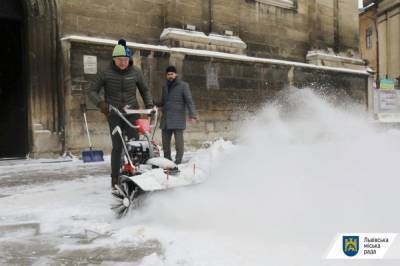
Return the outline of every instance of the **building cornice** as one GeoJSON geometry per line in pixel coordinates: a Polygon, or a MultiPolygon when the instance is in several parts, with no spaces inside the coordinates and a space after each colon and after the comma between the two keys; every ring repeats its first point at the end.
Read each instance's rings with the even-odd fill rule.
{"type": "MultiPolygon", "coordinates": [[[[366,75],[371,75],[365,70],[356,70],[347,68],[322,66],[298,62],[292,61],[282,60],[267,58],[253,57],[245,55],[203,50],[185,48],[162,46],[164,45],[154,45],[131,42],[127,42],[127,46],[131,48],[136,49],[171,53],[175,53],[194,56],[207,57],[229,60],[233,60],[252,63],[261,63],[282,65],[312,69],[323,71],[330,71],[353,74],[366,75]]],[[[72,35],[61,38],[61,41],[104,45],[111,46],[115,46],[118,40],[72,35]]]]}

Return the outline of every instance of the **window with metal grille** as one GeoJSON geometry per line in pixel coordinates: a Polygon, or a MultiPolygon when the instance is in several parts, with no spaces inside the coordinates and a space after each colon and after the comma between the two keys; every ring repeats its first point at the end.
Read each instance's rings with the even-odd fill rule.
{"type": "Polygon", "coordinates": [[[370,49],[371,47],[372,49],[372,36],[373,32],[371,28],[368,28],[366,31],[366,48],[370,49]]]}

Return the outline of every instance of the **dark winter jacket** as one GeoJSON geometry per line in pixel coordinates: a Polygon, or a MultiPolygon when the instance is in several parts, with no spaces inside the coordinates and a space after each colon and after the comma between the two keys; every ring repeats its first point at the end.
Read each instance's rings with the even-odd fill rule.
{"type": "Polygon", "coordinates": [[[144,79],[141,70],[135,66],[133,66],[131,61],[130,64],[126,69],[122,70],[120,69],[112,62],[110,66],[104,71],[98,74],[89,89],[89,99],[97,106],[100,101],[104,101],[107,103],[119,108],[129,105],[133,108],[139,108],[136,96],[136,90],[138,89],[147,107],[152,106],[153,102],[150,92],[144,81],[144,79]],[[100,92],[104,87],[104,99],[101,97],[100,92]]]}
{"type": "Polygon", "coordinates": [[[168,82],[162,89],[162,96],[161,101],[158,105],[162,107],[163,114],[161,119],[160,128],[164,130],[169,129],[186,129],[186,107],[189,112],[189,117],[194,118],[197,116],[195,106],[193,102],[191,93],[189,85],[185,82],[181,80],[176,79],[174,83],[168,89],[168,82]]]}

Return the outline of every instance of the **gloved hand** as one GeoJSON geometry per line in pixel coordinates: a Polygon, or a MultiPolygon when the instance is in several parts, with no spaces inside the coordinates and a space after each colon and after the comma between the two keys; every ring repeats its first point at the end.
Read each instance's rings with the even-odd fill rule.
{"type": "Polygon", "coordinates": [[[97,105],[97,106],[104,115],[108,116],[109,112],[109,105],[105,102],[104,101],[100,101],[97,105]]]}
{"type": "Polygon", "coordinates": [[[198,118],[196,117],[190,117],[189,119],[189,123],[192,124],[196,124],[198,120],[198,118]]]}
{"type": "Polygon", "coordinates": [[[157,111],[157,107],[155,104],[152,108],[151,113],[153,116],[157,111]]]}

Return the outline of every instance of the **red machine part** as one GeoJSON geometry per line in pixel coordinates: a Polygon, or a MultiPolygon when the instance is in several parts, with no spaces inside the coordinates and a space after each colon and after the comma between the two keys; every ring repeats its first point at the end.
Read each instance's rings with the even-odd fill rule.
{"type": "Polygon", "coordinates": [[[139,133],[139,134],[143,134],[151,132],[150,131],[150,123],[148,119],[138,119],[135,121],[135,125],[138,127],[137,129],[139,133]]]}
{"type": "Polygon", "coordinates": [[[133,174],[135,173],[135,166],[134,166],[129,163],[125,163],[123,166],[123,172],[133,174]]]}

